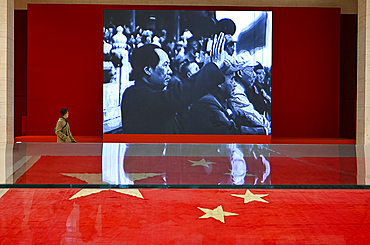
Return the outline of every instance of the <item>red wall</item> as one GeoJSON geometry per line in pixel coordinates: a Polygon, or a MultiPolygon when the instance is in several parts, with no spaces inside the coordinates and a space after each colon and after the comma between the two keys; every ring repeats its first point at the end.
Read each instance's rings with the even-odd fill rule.
{"type": "MultiPolygon", "coordinates": [[[[52,135],[61,107],[69,108],[71,127],[74,135],[91,136],[102,135],[102,43],[103,9],[122,8],[122,6],[84,5],[37,5],[29,4],[28,9],[28,73],[27,96],[27,135],[52,135]]],[[[272,137],[306,137],[339,138],[339,78],[340,56],[340,9],[320,8],[243,8],[247,10],[273,10],[273,57],[272,80],[272,137]]],[[[161,6],[161,8],[174,9],[174,7],[161,6]]],[[[207,6],[208,11],[213,9],[207,6]]]]}
{"type": "Polygon", "coordinates": [[[312,8],[280,8],[273,12],[273,53],[272,88],[272,137],[339,137],[339,77],[340,55],[340,9],[312,8]]]}

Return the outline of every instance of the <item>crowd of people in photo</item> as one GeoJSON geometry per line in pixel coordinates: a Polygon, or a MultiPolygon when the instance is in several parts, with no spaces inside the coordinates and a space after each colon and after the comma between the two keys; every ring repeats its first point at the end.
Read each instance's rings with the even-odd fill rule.
{"type": "Polygon", "coordinates": [[[237,42],[233,38],[231,33],[216,32],[211,36],[194,36],[193,31],[186,28],[177,40],[168,37],[166,29],[144,29],[138,26],[133,30],[124,25],[115,26],[111,23],[103,29],[104,35],[103,46],[104,60],[112,64],[109,68],[110,77],[104,79],[107,84],[115,78],[116,68],[127,67],[127,83],[120,94],[122,129],[119,133],[138,134],[200,134],[229,135],[234,134],[257,135],[271,135],[271,67],[265,67],[259,62],[254,62],[250,51],[245,50],[236,53],[237,42]]]}

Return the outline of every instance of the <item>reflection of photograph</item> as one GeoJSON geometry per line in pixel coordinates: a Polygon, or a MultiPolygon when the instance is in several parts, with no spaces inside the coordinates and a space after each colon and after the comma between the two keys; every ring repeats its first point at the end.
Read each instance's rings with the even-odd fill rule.
{"type": "Polygon", "coordinates": [[[102,181],[110,184],[131,185],[151,184],[158,185],[191,185],[195,184],[218,185],[267,185],[271,184],[270,152],[267,145],[221,144],[184,145],[182,144],[139,144],[117,143],[104,143],[102,154],[102,181]],[[143,152],[149,152],[151,153],[143,157],[143,152]]]}
{"type": "Polygon", "coordinates": [[[249,135],[271,135],[271,88],[272,34],[272,13],[257,11],[182,11],[128,10],[104,10],[103,67],[104,72],[103,105],[103,134],[197,134],[230,135],[240,134],[249,135]]]}

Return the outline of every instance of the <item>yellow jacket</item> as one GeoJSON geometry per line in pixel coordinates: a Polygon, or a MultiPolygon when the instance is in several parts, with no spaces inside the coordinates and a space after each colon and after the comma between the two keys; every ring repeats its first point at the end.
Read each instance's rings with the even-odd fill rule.
{"type": "Polygon", "coordinates": [[[57,136],[57,143],[72,143],[76,142],[71,133],[69,124],[66,121],[67,120],[62,117],[60,118],[59,118],[56,126],[55,133],[57,136]],[[67,125],[65,124],[67,123],[67,125]]]}

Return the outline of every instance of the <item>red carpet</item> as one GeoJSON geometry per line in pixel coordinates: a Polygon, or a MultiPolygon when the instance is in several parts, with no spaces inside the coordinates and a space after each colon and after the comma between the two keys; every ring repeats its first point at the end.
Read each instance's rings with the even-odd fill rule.
{"type": "MultiPolygon", "coordinates": [[[[137,173],[135,174],[152,173],[156,176],[135,180],[135,184],[205,184],[209,184],[216,185],[221,182],[224,184],[232,184],[229,182],[230,176],[230,169],[229,158],[225,157],[206,157],[207,162],[212,162],[217,164],[210,164],[208,168],[203,166],[194,166],[187,160],[199,161],[205,157],[140,157],[128,156],[124,161],[126,174],[137,173]]],[[[85,184],[86,182],[70,176],[62,175],[67,173],[74,174],[102,174],[102,161],[101,157],[95,156],[42,156],[33,166],[16,181],[17,184],[85,184]]],[[[100,184],[96,181],[89,184],[100,184]]],[[[250,182],[245,184],[253,184],[252,179],[250,182]]],[[[248,181],[249,176],[245,177],[248,181]]]]}
{"type": "MultiPolygon", "coordinates": [[[[231,167],[229,157],[224,157],[168,156],[164,157],[142,156],[137,157],[131,156],[127,156],[124,160],[124,164],[125,174],[143,174],[147,173],[154,174],[150,177],[133,179],[136,184],[207,184],[213,185],[222,184],[232,184],[230,175],[231,167]],[[204,158],[208,162],[213,163],[208,165],[210,167],[200,166],[193,166],[192,161],[199,161],[204,158]]],[[[299,158],[295,159],[286,157],[270,157],[271,173],[264,184],[283,185],[357,185],[357,165],[356,158],[344,157],[313,157],[299,158]]],[[[62,173],[79,174],[102,174],[102,158],[98,156],[42,156],[31,168],[18,179],[16,183],[23,184],[83,184],[87,182],[70,176],[62,175],[62,173]]],[[[256,178],[261,180],[265,169],[260,159],[255,159],[252,157],[244,157],[247,164],[247,171],[244,181],[245,185],[254,185],[256,178]]],[[[99,180],[94,182],[97,185],[99,180]]]]}
{"type": "Polygon", "coordinates": [[[0,236],[2,244],[173,244],[315,244],[368,244],[368,235],[370,231],[370,190],[251,190],[255,195],[269,194],[259,199],[269,202],[253,201],[245,204],[242,199],[231,194],[243,195],[247,190],[140,190],[142,198],[109,190],[69,200],[74,195],[80,191],[79,189],[10,189],[0,200],[0,236]],[[211,210],[220,210],[224,212],[217,220],[211,210]],[[207,211],[210,215],[207,219],[207,211]],[[223,217],[224,223],[220,222],[223,217]]]}
{"type": "Polygon", "coordinates": [[[277,157],[270,157],[271,169],[271,183],[275,185],[357,185],[357,161],[355,157],[305,157],[299,158],[277,157]]]}
{"type": "MultiPolygon", "coordinates": [[[[252,189],[250,194],[245,189],[207,190],[181,189],[113,189],[109,190],[97,189],[11,189],[0,198],[0,244],[170,244],[274,244],[367,244],[370,227],[370,190],[306,190],[252,189]]],[[[224,174],[230,171],[229,157],[204,157],[210,166],[191,166],[193,161],[200,161],[203,157],[177,157],[173,156],[159,157],[129,156],[124,159],[126,174],[136,173],[143,178],[135,180],[135,184],[174,184],[178,183],[207,184],[228,183],[230,176],[224,174]],[[157,175],[145,176],[146,173],[156,173],[157,175]]],[[[294,159],[286,157],[270,157],[271,167],[271,184],[339,184],[356,182],[356,158],[318,157],[310,157],[294,159]]],[[[101,180],[102,160],[100,156],[42,156],[27,172],[18,179],[17,183],[84,184],[101,180]]],[[[261,171],[261,162],[253,158],[245,158],[250,176],[245,176],[246,185],[261,171]]]]}
{"type": "Polygon", "coordinates": [[[86,182],[79,179],[63,175],[60,173],[102,173],[101,168],[102,164],[101,157],[93,156],[67,156],[63,157],[59,156],[42,156],[33,166],[16,181],[17,184],[86,184],[86,182]]]}

